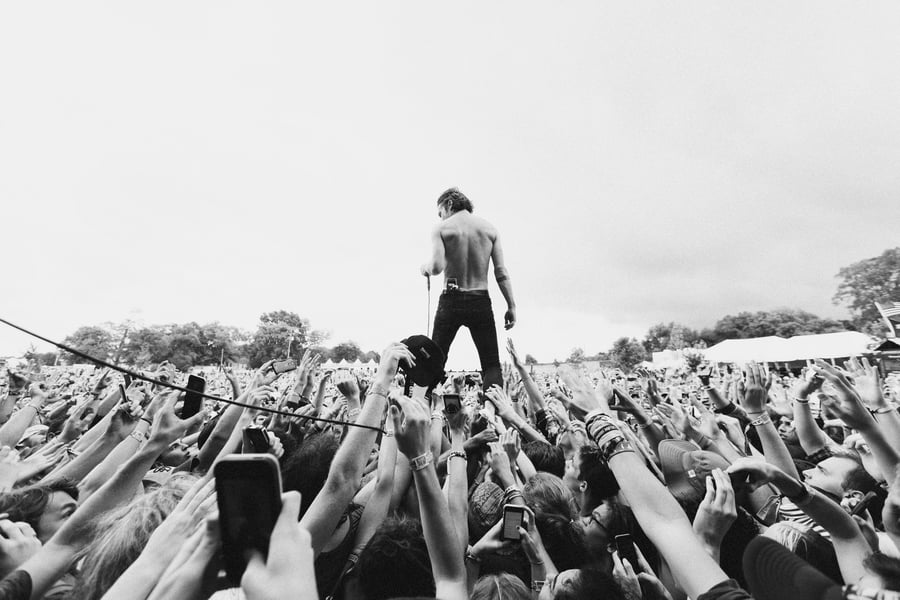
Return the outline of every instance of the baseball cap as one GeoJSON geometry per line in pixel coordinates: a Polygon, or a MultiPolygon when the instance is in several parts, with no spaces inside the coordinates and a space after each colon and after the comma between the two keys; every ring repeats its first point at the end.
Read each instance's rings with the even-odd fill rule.
{"type": "Polygon", "coordinates": [[[440,347],[428,337],[423,335],[413,335],[401,341],[415,357],[416,364],[411,367],[401,363],[401,369],[409,381],[426,388],[432,388],[442,381],[445,377],[444,367],[446,358],[440,347]]]}
{"type": "Polygon", "coordinates": [[[727,469],[730,463],[721,456],[715,453],[701,450],[691,443],[686,441],[669,439],[659,443],[658,451],[662,470],[668,489],[677,499],[688,502],[701,500],[706,492],[706,477],[711,474],[714,469],[718,468],[723,470],[727,469]]]}
{"type": "Polygon", "coordinates": [[[743,570],[751,593],[756,600],[900,600],[900,592],[876,589],[866,589],[851,585],[842,587],[774,540],[763,537],[756,537],[748,544],[743,557],[743,570]]]}

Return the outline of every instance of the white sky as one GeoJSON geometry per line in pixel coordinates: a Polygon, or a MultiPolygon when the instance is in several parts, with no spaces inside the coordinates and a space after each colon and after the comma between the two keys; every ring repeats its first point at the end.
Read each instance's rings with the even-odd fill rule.
{"type": "MultiPolygon", "coordinates": [[[[217,320],[252,329],[262,311],[288,308],[332,332],[331,344],[351,338],[370,350],[425,328],[426,294],[416,268],[427,256],[436,198],[444,188],[457,184],[501,231],[519,307],[516,345],[542,360],[563,359],[574,345],[594,354],[622,334],[642,337],[650,323],[675,319],[701,328],[734,311],[794,306],[826,316],[845,316],[832,302],[838,268],[897,245],[900,219],[900,4],[893,2],[453,2],[187,2],[21,2],[0,4],[0,192],[4,270],[0,315],[60,339],[80,325],[129,318],[151,323],[217,320]]],[[[30,340],[5,328],[0,331],[0,354],[20,352],[30,340]]],[[[454,347],[450,365],[472,364],[474,349],[464,332],[454,347]]],[[[501,317],[504,302],[494,286],[494,306],[501,317]]]]}

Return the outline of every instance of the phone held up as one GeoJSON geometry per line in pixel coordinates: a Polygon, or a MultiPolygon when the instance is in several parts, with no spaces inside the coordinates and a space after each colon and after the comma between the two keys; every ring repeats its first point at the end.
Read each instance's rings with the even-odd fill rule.
{"type": "Polygon", "coordinates": [[[521,539],[521,535],[517,528],[521,527],[526,530],[529,530],[531,526],[531,514],[527,507],[520,505],[506,504],[503,509],[503,520],[501,528],[501,540],[512,540],[517,541],[521,539]]]}
{"type": "Polygon", "coordinates": [[[197,414],[200,410],[202,406],[203,395],[206,387],[206,380],[201,377],[193,375],[189,375],[188,381],[186,387],[189,391],[185,393],[181,414],[181,419],[187,419],[197,414]]]}
{"type": "Polygon", "coordinates": [[[635,573],[641,572],[638,562],[637,554],[633,540],[630,534],[615,535],[615,542],[617,551],[620,559],[627,559],[635,573]]]}
{"type": "Polygon", "coordinates": [[[297,364],[295,360],[291,359],[286,360],[278,361],[272,364],[271,368],[273,372],[279,375],[283,373],[295,370],[297,368],[297,364]]]}
{"type": "Polygon", "coordinates": [[[243,454],[254,453],[260,454],[268,452],[270,446],[267,432],[264,428],[256,427],[247,427],[243,429],[243,454]]]}
{"type": "Polygon", "coordinates": [[[227,456],[217,463],[214,470],[225,569],[229,579],[237,586],[247,566],[248,551],[255,550],[267,557],[270,537],[281,510],[281,477],[277,460],[271,454],[242,454],[227,456]]]}
{"type": "Polygon", "coordinates": [[[443,395],[445,410],[446,414],[450,415],[457,414],[461,409],[461,404],[460,395],[455,393],[449,393],[443,395]]]}

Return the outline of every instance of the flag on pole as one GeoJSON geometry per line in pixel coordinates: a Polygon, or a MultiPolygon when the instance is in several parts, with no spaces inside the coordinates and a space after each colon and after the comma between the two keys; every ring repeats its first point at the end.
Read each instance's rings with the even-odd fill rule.
{"type": "Polygon", "coordinates": [[[900,324],[900,302],[890,301],[883,301],[881,302],[875,302],[875,306],[885,321],[891,334],[890,337],[897,337],[897,329],[900,324]]]}

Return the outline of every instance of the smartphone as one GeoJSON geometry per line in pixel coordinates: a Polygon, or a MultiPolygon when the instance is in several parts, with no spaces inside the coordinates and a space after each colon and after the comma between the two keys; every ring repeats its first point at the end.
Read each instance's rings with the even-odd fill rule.
{"type": "Polygon", "coordinates": [[[451,393],[447,394],[444,394],[443,398],[445,407],[445,412],[449,415],[455,414],[459,412],[461,408],[461,404],[460,395],[455,393],[451,393]]]}
{"type": "Polygon", "coordinates": [[[516,541],[520,540],[520,535],[518,526],[528,530],[531,524],[531,514],[525,506],[508,504],[503,507],[503,520],[501,532],[501,540],[512,540],[516,541]]]}
{"type": "Polygon", "coordinates": [[[870,504],[876,498],[876,494],[873,492],[868,492],[853,508],[850,512],[851,516],[861,516],[867,509],[870,504]]]}
{"type": "Polygon", "coordinates": [[[127,390],[132,384],[132,379],[130,375],[126,374],[123,375],[124,382],[124,386],[127,390]]]}
{"type": "Polygon", "coordinates": [[[225,569],[228,577],[234,585],[238,585],[246,568],[248,550],[257,550],[265,557],[268,551],[270,537],[281,510],[281,477],[277,460],[271,454],[242,454],[226,456],[215,465],[214,472],[225,569]]]}
{"type": "Polygon", "coordinates": [[[270,446],[267,431],[263,428],[250,426],[243,429],[243,454],[258,453],[267,453],[270,446]]]}
{"type": "Polygon", "coordinates": [[[271,368],[274,373],[280,374],[294,370],[297,368],[297,364],[295,360],[291,359],[286,360],[278,361],[272,364],[271,368]]]}
{"type": "Polygon", "coordinates": [[[206,380],[200,377],[193,375],[189,375],[188,381],[185,387],[190,391],[185,394],[181,415],[181,419],[187,419],[197,414],[200,410],[202,406],[203,394],[206,387],[206,380]]]}
{"type": "Polygon", "coordinates": [[[619,558],[628,560],[635,573],[639,573],[640,571],[636,549],[630,534],[615,535],[615,542],[619,558]]]}

